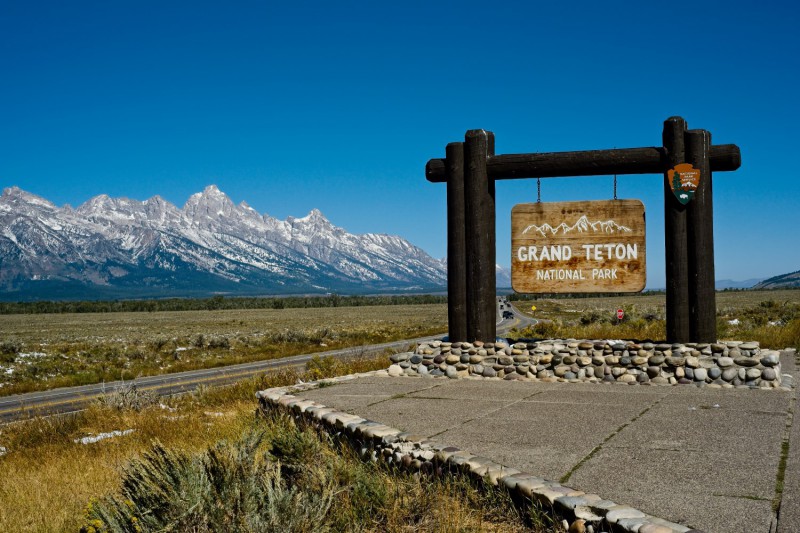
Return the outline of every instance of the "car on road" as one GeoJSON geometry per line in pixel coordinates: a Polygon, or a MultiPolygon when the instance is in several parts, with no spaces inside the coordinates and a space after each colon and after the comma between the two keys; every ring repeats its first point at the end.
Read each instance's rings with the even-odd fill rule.
{"type": "Polygon", "coordinates": [[[504,311],[503,313],[503,317],[504,319],[513,318],[514,314],[510,311],[504,311]]]}

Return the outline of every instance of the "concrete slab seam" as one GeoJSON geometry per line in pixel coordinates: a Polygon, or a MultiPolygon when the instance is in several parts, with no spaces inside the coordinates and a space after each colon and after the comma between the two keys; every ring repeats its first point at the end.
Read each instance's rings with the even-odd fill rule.
{"type": "Polygon", "coordinates": [[[436,437],[447,432],[466,425],[477,420],[484,418],[506,409],[523,401],[525,401],[539,394],[543,394],[543,391],[538,391],[528,396],[517,400],[514,400],[495,409],[487,412],[475,417],[468,419],[457,425],[446,428],[432,435],[431,438],[436,437]]]}
{"type": "Polygon", "coordinates": [[[601,443],[596,446],[560,479],[560,482],[564,483],[568,481],[573,474],[584,464],[588,461],[602,449],[604,445],[617,435],[629,425],[635,422],[663,400],[667,396],[662,396],[654,401],[654,402],[628,421],[619,426],[619,427],[604,439],[601,443]]]}

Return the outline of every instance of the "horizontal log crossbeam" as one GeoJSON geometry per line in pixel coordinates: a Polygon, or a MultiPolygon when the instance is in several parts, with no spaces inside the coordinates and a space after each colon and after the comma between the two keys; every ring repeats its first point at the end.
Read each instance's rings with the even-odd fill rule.
{"type": "MultiPolygon", "coordinates": [[[[515,154],[508,154],[489,157],[487,163],[487,172],[490,179],[498,180],[509,179],[540,178],[638,174],[663,174],[667,168],[671,168],[669,156],[664,148],[660,147],[634,148],[563,152],[515,154]]],[[[741,166],[741,154],[738,146],[731,144],[711,146],[709,157],[712,172],[733,171],[741,166]]],[[[447,182],[445,159],[430,159],[426,166],[426,179],[431,182],[447,182]]]]}

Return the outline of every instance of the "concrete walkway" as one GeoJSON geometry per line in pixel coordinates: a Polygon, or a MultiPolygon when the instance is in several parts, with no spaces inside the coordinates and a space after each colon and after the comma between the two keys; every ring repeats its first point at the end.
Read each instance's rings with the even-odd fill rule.
{"type": "MultiPolygon", "coordinates": [[[[639,509],[647,513],[705,531],[758,533],[800,531],[800,423],[792,424],[792,414],[797,408],[795,391],[698,389],[690,386],[660,386],[514,382],[412,378],[369,377],[297,394],[317,402],[484,456],[495,461],[639,509]],[[790,442],[783,495],[778,495],[777,479],[785,442],[790,442]]],[[[784,373],[795,373],[794,357],[783,357],[784,373]]]]}

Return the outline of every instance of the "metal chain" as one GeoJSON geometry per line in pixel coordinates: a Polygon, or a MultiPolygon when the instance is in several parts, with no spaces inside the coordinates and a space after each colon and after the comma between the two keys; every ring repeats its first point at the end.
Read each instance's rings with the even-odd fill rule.
{"type": "Polygon", "coordinates": [[[541,203],[541,183],[540,178],[537,178],[537,203],[541,203]]]}
{"type": "MultiPolygon", "coordinates": [[[[617,200],[617,174],[614,174],[613,191],[613,199],[616,200],[617,200]]],[[[613,148],[616,150],[616,147],[613,148]]]]}

